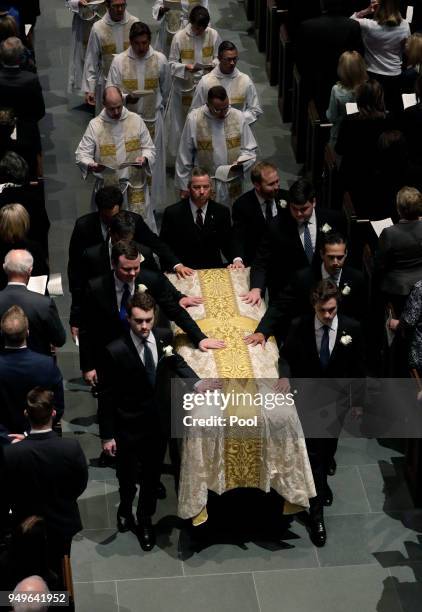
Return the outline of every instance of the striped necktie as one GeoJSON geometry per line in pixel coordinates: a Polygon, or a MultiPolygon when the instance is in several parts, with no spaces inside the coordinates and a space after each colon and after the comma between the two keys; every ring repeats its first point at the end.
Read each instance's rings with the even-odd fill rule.
{"type": "Polygon", "coordinates": [[[309,228],[309,221],[305,221],[303,225],[304,225],[304,247],[305,253],[310,264],[312,261],[314,253],[311,236],[309,228]]]}

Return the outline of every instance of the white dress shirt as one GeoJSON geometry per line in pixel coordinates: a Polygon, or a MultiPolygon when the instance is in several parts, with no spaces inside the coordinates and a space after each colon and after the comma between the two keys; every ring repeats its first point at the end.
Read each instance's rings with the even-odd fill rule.
{"type": "Polygon", "coordinates": [[[325,268],[324,263],[322,263],[321,266],[321,274],[322,280],[330,279],[331,280],[336,283],[337,286],[341,285],[340,284],[342,269],[338,269],[337,273],[335,276],[330,274],[325,268]]]}
{"type": "MultiPolygon", "coordinates": [[[[115,283],[115,287],[117,302],[118,309],[120,312],[121,303],[123,295],[124,289],[124,285],[127,284],[123,282],[114,275],[115,283]]],[[[127,283],[129,287],[131,297],[132,295],[133,297],[135,290],[135,283],[133,280],[132,283],[127,283]]]]}
{"type": "MultiPolygon", "coordinates": [[[[145,365],[144,352],[144,345],[143,340],[134,334],[132,330],[130,330],[130,336],[134,344],[140,358],[143,364],[145,365]]],[[[153,358],[155,367],[157,366],[158,360],[158,351],[156,341],[154,334],[150,332],[147,338],[147,344],[151,351],[153,358]]]]}
{"type": "MultiPolygon", "coordinates": [[[[319,356],[321,349],[321,344],[324,331],[323,328],[325,324],[320,322],[316,315],[314,321],[315,336],[317,351],[319,356]]],[[[329,351],[331,356],[335,343],[337,334],[338,326],[338,319],[337,314],[332,321],[329,327],[329,351]]]]}
{"type": "MultiPolygon", "coordinates": [[[[313,210],[312,214],[308,221],[308,226],[310,234],[313,250],[315,251],[316,242],[317,234],[317,222],[316,217],[315,210],[313,210]]],[[[305,224],[301,221],[298,225],[298,229],[299,235],[303,248],[304,248],[304,236],[305,224]]]]}
{"type": "MultiPolygon", "coordinates": [[[[197,220],[197,212],[198,208],[193,202],[191,199],[189,199],[190,207],[193,217],[195,224],[197,220]]],[[[206,215],[208,204],[208,202],[201,208],[202,212],[202,219],[205,224],[205,222],[206,215]]]]}
{"type": "MultiPolygon", "coordinates": [[[[255,189],[255,194],[257,198],[260,205],[263,216],[266,218],[266,205],[265,200],[255,189]]],[[[271,202],[271,207],[272,217],[275,217],[277,214],[277,209],[276,204],[274,198],[269,199],[271,202]]]]}

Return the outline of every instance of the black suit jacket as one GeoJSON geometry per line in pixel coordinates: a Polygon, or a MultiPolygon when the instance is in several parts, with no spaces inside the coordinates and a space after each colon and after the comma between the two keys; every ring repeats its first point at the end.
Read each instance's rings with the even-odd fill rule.
{"type": "MultiPolygon", "coordinates": [[[[279,334],[294,317],[314,313],[310,300],[311,289],[322,279],[321,266],[313,267],[309,266],[298,271],[293,275],[291,283],[285,289],[281,289],[277,296],[270,303],[256,330],[267,337],[279,334]]],[[[368,315],[368,290],[363,273],[346,265],[342,270],[339,287],[343,297],[339,303],[339,312],[360,322],[368,315]]]]}
{"type": "MultiPolygon", "coordinates": [[[[88,281],[86,291],[83,298],[81,313],[81,321],[79,333],[81,371],[87,371],[101,367],[105,346],[122,335],[124,329],[119,314],[115,289],[114,274],[111,272],[107,274],[88,281]]],[[[185,309],[180,306],[168,286],[169,280],[161,273],[157,273],[147,270],[142,270],[135,281],[135,287],[139,284],[144,284],[166,316],[184,330],[194,344],[198,344],[205,336],[185,309]]]]}
{"type": "MultiPolygon", "coordinates": [[[[233,204],[232,210],[233,230],[233,257],[242,257],[243,261],[246,266],[250,266],[255,258],[257,250],[268,224],[262,212],[261,206],[256,195],[255,188],[241,195],[233,204]]],[[[277,214],[281,212],[280,202],[276,200],[277,214]]],[[[282,199],[287,200],[288,193],[284,192],[280,193],[282,199]]]]}
{"type": "Polygon", "coordinates": [[[29,391],[35,387],[40,386],[53,391],[56,411],[56,421],[60,420],[64,410],[64,396],[62,375],[53,358],[25,348],[17,349],[4,349],[0,351],[0,423],[12,433],[20,433],[26,430],[28,426],[24,413],[26,406],[26,397],[29,391]]]}
{"type": "Polygon", "coordinates": [[[172,344],[173,336],[170,330],[156,328],[152,330],[156,339],[158,355],[155,387],[150,383],[143,364],[129,333],[115,340],[106,347],[103,390],[99,403],[99,418],[100,438],[110,439],[123,430],[147,435],[160,432],[168,436],[170,432],[170,416],[171,378],[177,376],[190,379],[195,382],[199,379],[195,372],[190,368],[182,357],[176,353],[169,357],[163,354],[164,346],[172,344]]]}
{"type": "MultiPolygon", "coordinates": [[[[305,253],[299,234],[297,224],[286,207],[273,219],[264,235],[258,248],[256,257],[251,268],[250,287],[263,289],[268,286],[271,296],[275,296],[278,290],[287,284],[297,270],[310,265],[305,253]]],[[[321,241],[323,234],[322,229],[325,224],[329,225],[332,231],[336,231],[345,235],[347,227],[344,215],[336,211],[320,208],[315,208],[317,228],[316,243],[312,265],[318,266],[321,262],[319,253],[321,241]]]]}
{"type": "Polygon", "coordinates": [[[0,76],[1,105],[4,107],[9,107],[14,109],[17,119],[17,133],[20,140],[25,143],[37,143],[37,150],[40,150],[40,139],[38,127],[38,122],[45,114],[45,106],[41,86],[37,75],[31,72],[13,67],[0,67],[0,76]]]}
{"type": "Polygon", "coordinates": [[[77,499],[86,488],[88,476],[86,459],[78,441],[73,438],[60,438],[53,432],[30,434],[25,440],[4,448],[4,458],[5,486],[3,492],[12,508],[14,521],[18,524],[31,515],[37,515],[45,518],[47,529],[65,537],[71,537],[82,528],[77,499]]]}
{"type": "Polygon", "coordinates": [[[55,304],[51,298],[28,290],[26,286],[20,285],[7,285],[7,287],[0,292],[0,319],[7,309],[14,305],[18,305],[24,310],[29,322],[29,330],[28,345],[32,350],[49,355],[51,354],[50,344],[59,347],[63,346],[66,340],[66,333],[62,324],[55,304]]]}
{"type": "MultiPolygon", "coordinates": [[[[170,246],[184,265],[196,269],[206,269],[224,267],[221,251],[230,264],[232,259],[231,242],[231,229],[230,212],[228,208],[211,200],[208,201],[207,211],[203,228],[199,228],[194,221],[188,198],[166,208],[163,215],[160,238],[170,246]]],[[[161,266],[167,269],[165,262],[161,259],[161,266]]]]}

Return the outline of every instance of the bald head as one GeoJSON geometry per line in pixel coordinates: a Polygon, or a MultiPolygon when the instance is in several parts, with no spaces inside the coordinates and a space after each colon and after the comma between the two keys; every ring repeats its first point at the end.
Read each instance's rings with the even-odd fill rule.
{"type": "Polygon", "coordinates": [[[103,95],[103,104],[105,108],[107,114],[111,119],[116,120],[120,119],[123,107],[123,97],[121,92],[119,88],[114,86],[110,86],[105,88],[103,95]]]}
{"type": "MultiPolygon", "coordinates": [[[[47,584],[40,576],[34,575],[24,579],[17,584],[13,592],[15,594],[20,593],[24,593],[28,594],[33,593],[39,593],[48,594],[49,590],[47,584]]],[[[42,604],[38,602],[24,602],[15,604],[13,610],[17,612],[41,612],[49,608],[49,604],[42,604]]]]}
{"type": "Polygon", "coordinates": [[[13,249],[7,253],[4,261],[3,268],[8,278],[8,282],[23,282],[27,284],[31,275],[33,266],[33,257],[27,250],[19,249],[13,249]]]}

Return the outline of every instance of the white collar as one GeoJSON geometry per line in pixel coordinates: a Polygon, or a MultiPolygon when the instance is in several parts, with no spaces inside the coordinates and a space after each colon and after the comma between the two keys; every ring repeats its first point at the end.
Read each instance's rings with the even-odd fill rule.
{"type": "MultiPolygon", "coordinates": [[[[135,346],[138,350],[143,347],[144,344],[143,339],[140,338],[130,330],[130,336],[135,346]]],[[[156,345],[157,343],[154,335],[152,331],[150,331],[150,332],[147,338],[146,337],[146,342],[149,344],[156,345]]]]}
{"type": "Polygon", "coordinates": [[[99,115],[100,119],[102,120],[109,123],[116,124],[121,121],[124,121],[128,116],[130,111],[125,107],[123,107],[121,115],[119,119],[114,119],[110,118],[106,112],[105,108],[104,107],[99,115]]]}
{"type": "Polygon", "coordinates": [[[125,284],[127,284],[132,294],[134,288],[135,280],[130,283],[126,283],[122,281],[117,277],[115,273],[114,274],[115,284],[119,291],[123,291],[124,289],[125,284]]]}
{"type": "MultiPolygon", "coordinates": [[[[338,324],[338,316],[337,314],[328,326],[330,331],[337,332],[338,324]]],[[[321,322],[315,314],[314,321],[314,327],[315,331],[317,331],[324,327],[326,324],[321,322]]]]}
{"type": "Polygon", "coordinates": [[[8,286],[25,286],[23,287],[27,288],[27,284],[22,282],[8,282],[8,286]]]}
{"type": "Polygon", "coordinates": [[[123,16],[122,20],[117,22],[112,20],[110,16],[108,10],[107,13],[103,16],[102,20],[103,19],[107,25],[112,26],[112,27],[126,24],[131,16],[128,12],[127,10],[126,10],[123,16]]]}
{"type": "Polygon", "coordinates": [[[145,55],[145,56],[141,58],[136,55],[135,54],[131,46],[129,46],[127,50],[124,52],[132,59],[142,61],[147,59],[152,56],[155,52],[152,46],[150,44],[148,51],[145,55]]]}
{"type": "Polygon", "coordinates": [[[218,78],[235,78],[239,76],[241,74],[237,67],[235,67],[232,73],[228,74],[223,73],[221,70],[219,65],[218,65],[211,71],[210,75],[212,73],[218,78]]]}
{"type": "Polygon", "coordinates": [[[35,430],[31,429],[29,433],[32,434],[37,434],[35,435],[47,433],[53,431],[52,428],[47,428],[49,429],[35,430]]]}

